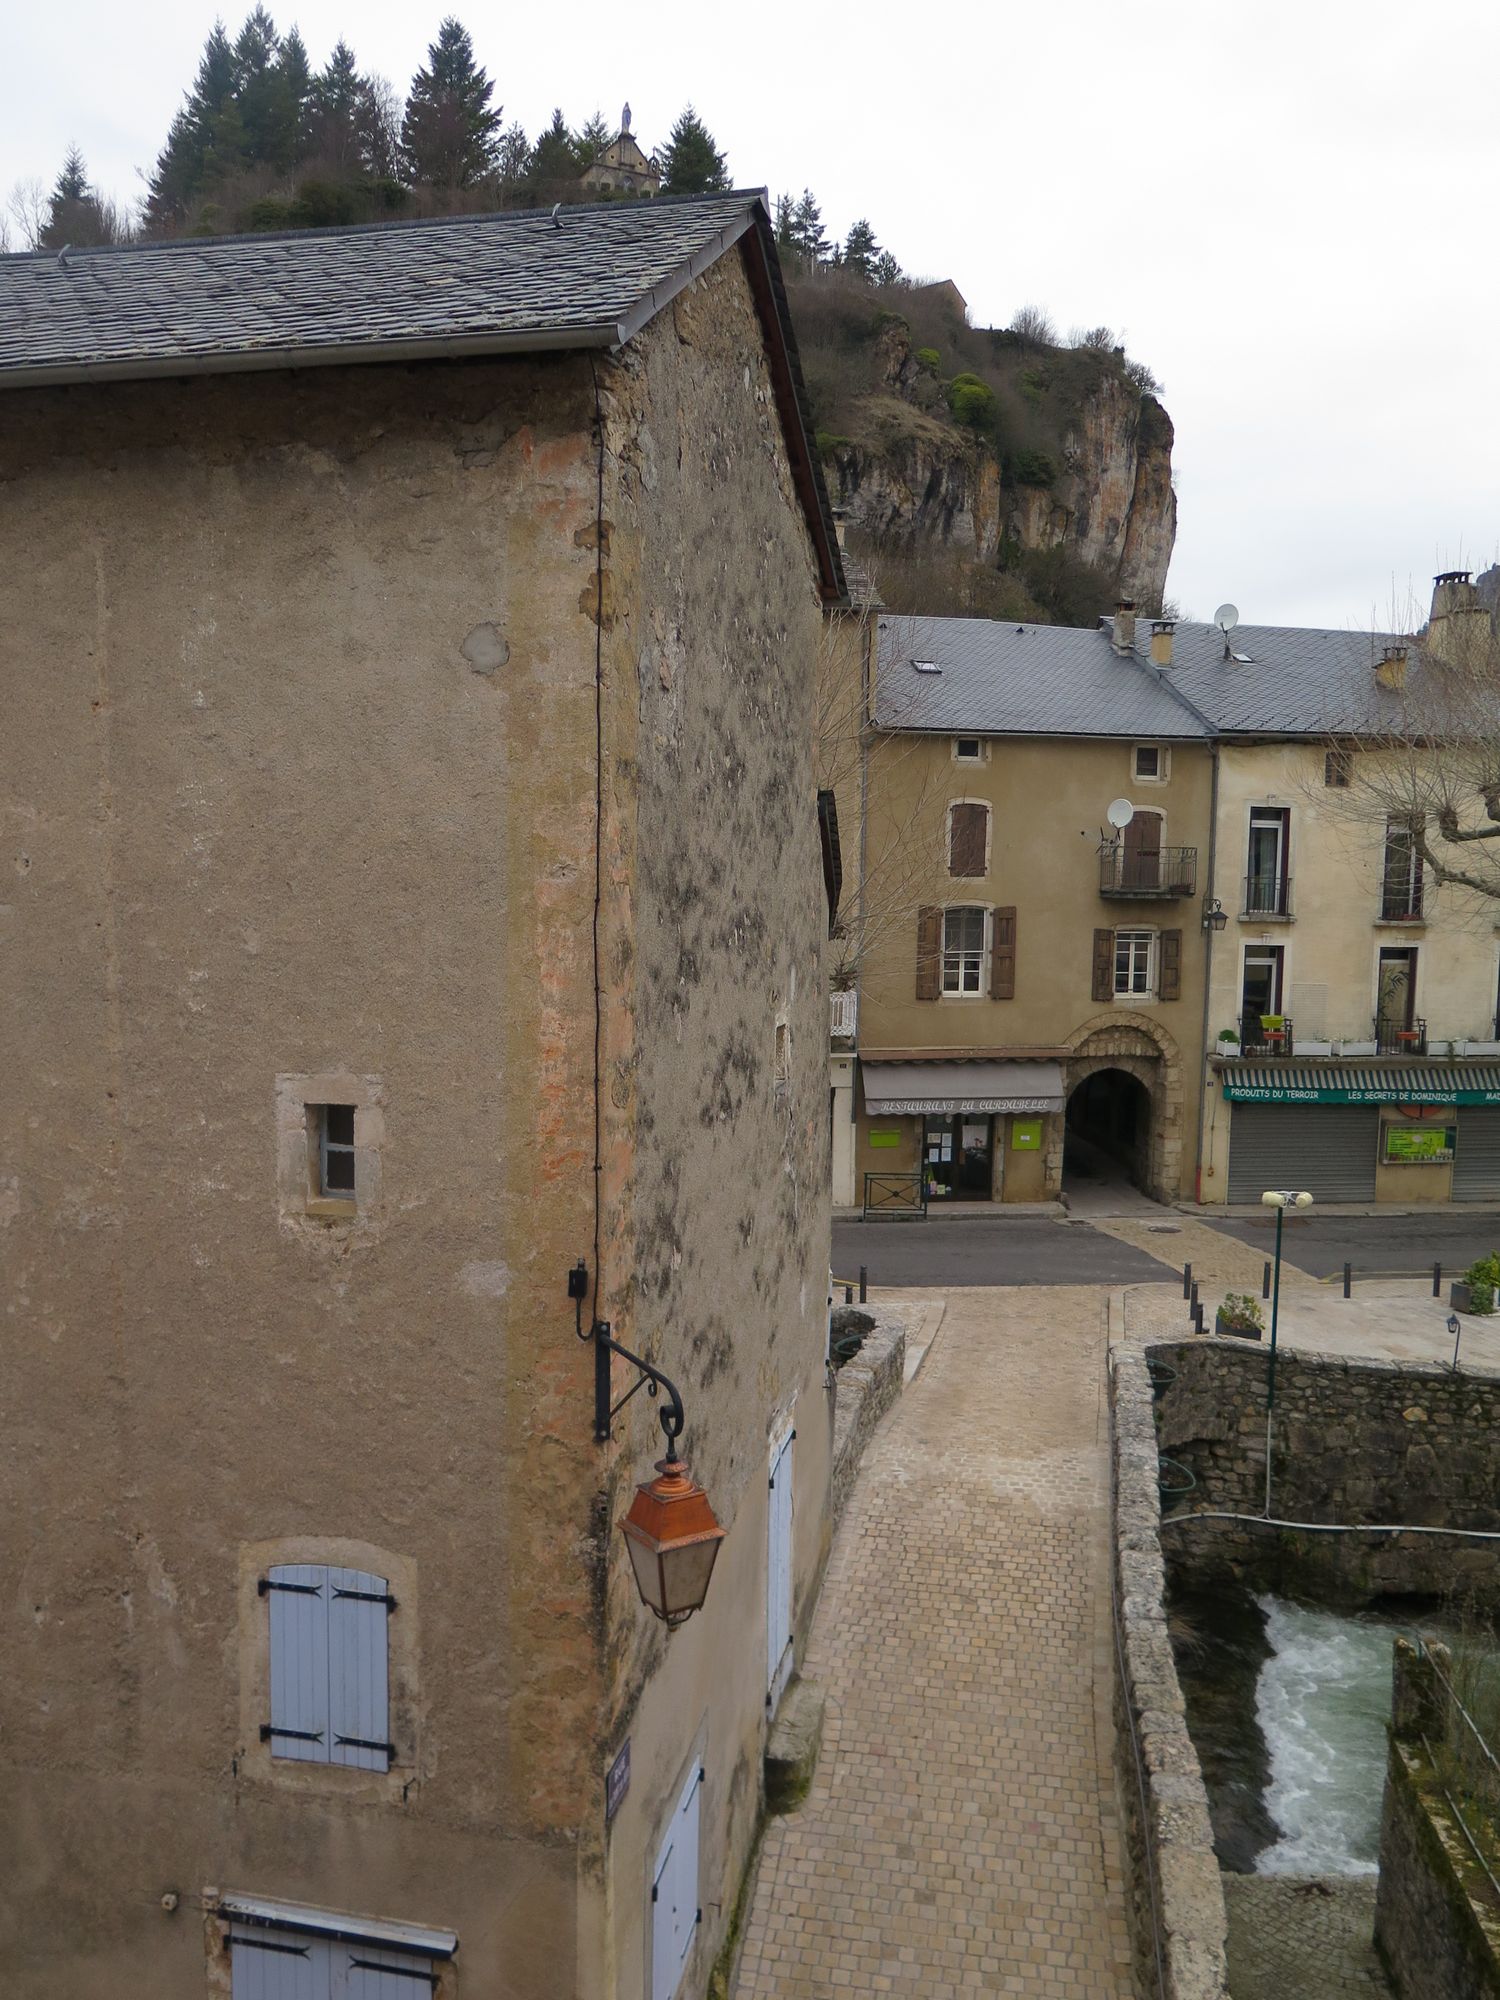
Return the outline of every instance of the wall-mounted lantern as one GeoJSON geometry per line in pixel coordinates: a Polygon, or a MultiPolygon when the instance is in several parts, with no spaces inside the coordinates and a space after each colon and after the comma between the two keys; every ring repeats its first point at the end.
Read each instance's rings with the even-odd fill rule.
{"type": "Polygon", "coordinates": [[[1211,931],[1216,934],[1224,930],[1229,920],[1227,912],[1219,899],[1214,895],[1205,896],[1202,923],[1205,931],[1211,931]]]}
{"type": "Polygon", "coordinates": [[[704,1603],[719,1546],[726,1534],[716,1519],[706,1494],[691,1478],[675,1447],[686,1421],[679,1391],[666,1375],[613,1339],[609,1322],[595,1319],[586,1332],[582,1325],[582,1302],[587,1290],[587,1267],[581,1260],[569,1274],[569,1292],[578,1304],[578,1337],[593,1341],[595,1352],[595,1440],[601,1443],[609,1441],[614,1417],[643,1385],[653,1399],[664,1390],[666,1399],[658,1414],[666,1440],[666,1457],[656,1463],[657,1478],[640,1484],[622,1526],[639,1593],[646,1606],[669,1627],[681,1624],[704,1603]],[[638,1379],[617,1402],[611,1404],[611,1356],[619,1355],[639,1371],[638,1379]]]}

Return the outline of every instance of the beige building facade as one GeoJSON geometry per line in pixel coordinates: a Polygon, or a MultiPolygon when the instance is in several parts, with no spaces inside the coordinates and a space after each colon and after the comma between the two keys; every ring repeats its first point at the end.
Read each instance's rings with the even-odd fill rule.
{"type": "Polygon", "coordinates": [[[1466,724],[1493,711],[1491,617],[1464,575],[1439,577],[1424,637],[1138,621],[1128,605],[1090,631],[868,614],[875,664],[862,666],[846,613],[825,656],[863,690],[861,760],[840,791],[840,817],[860,828],[841,915],[852,993],[836,996],[833,1071],[836,1204],[869,1209],[1055,1199],[1104,1164],[1159,1199],[1245,1205],[1292,1179],[1322,1200],[1413,1205],[1500,1200],[1500,932],[1492,902],[1439,883],[1420,834],[1456,788],[1423,765],[1420,691],[1435,659],[1462,674],[1466,724]]]}
{"type": "Polygon", "coordinates": [[[1210,816],[1212,758],[1200,723],[1164,697],[1125,644],[1089,648],[1077,678],[1039,691],[1026,662],[1012,668],[993,651],[999,630],[982,621],[901,619],[875,611],[880,663],[872,688],[862,779],[866,809],[858,881],[849,888],[850,923],[860,938],[857,1016],[859,1086],[850,1169],[834,1200],[877,1210],[909,1201],[914,1185],[929,1205],[977,1202],[1034,1203],[1058,1199],[1070,1168],[1104,1152],[1161,1199],[1177,1198],[1190,1176],[1199,1102],[1204,942],[1198,879],[1210,816]]]}
{"type": "Polygon", "coordinates": [[[640,1996],[703,1990],[755,1835],[766,1722],[793,1666],[823,1565],[833,1397],[826,1381],[826,922],[810,743],[811,665],[839,572],[802,427],[765,210],[742,199],[435,224],[330,237],[10,260],[0,371],[9,966],[0,1221],[10,1296],[0,1985],[35,2000],[195,2000],[210,1995],[640,1996]],[[727,1531],[704,1609],[671,1631],[640,1604],[617,1524],[662,1447],[655,1403],[636,1394],[595,1443],[593,1320],[674,1379],[687,1409],[683,1453],[727,1531]],[[289,305],[288,343],[348,306],[321,356],[220,319],[207,352],[179,304],[204,285],[289,305]],[[461,258],[473,277],[462,337],[429,322],[432,269],[461,258]],[[504,289],[519,269],[553,302],[528,322],[504,289]],[[406,287],[407,332],[382,346],[381,324],[406,287]]]}

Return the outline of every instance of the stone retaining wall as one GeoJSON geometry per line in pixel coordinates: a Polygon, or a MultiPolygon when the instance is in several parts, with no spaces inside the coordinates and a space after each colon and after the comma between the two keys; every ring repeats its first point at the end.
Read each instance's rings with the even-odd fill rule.
{"type": "Polygon", "coordinates": [[[1115,1736],[1117,1785],[1125,1827],[1128,1900],[1136,1981],[1139,1992],[1167,2000],[1227,2000],[1226,1912],[1201,1769],[1186,1727],[1185,1708],[1167,1628],[1153,1391],[1142,1348],[1118,1347],[1110,1355],[1113,1479],[1112,1559],[1116,1614],[1115,1736]]]}
{"type": "Polygon", "coordinates": [[[836,1379],[833,1459],[830,1504],[832,1522],[835,1528],[847,1504],[861,1456],[877,1423],[901,1393],[905,1369],[907,1322],[900,1308],[872,1304],[859,1308],[875,1322],[858,1353],[838,1371],[836,1379]]]}
{"type": "MultiPolygon", "coordinates": [[[[1384,1800],[1375,1929],[1376,1944],[1403,2000],[1500,2000],[1500,1902],[1473,1854],[1428,1757],[1428,1745],[1441,1741],[1455,1722],[1448,1710],[1448,1697],[1431,1665],[1408,1640],[1398,1639],[1395,1646],[1395,1681],[1390,1755],[1384,1800]]],[[[1466,1811],[1472,1831],[1483,1844],[1489,1837],[1480,1816],[1466,1811]]]]}
{"type": "MultiPolygon", "coordinates": [[[[1439,1364],[1406,1364],[1282,1349],[1278,1355],[1272,1461],[1272,1517],[1312,1524],[1380,1524],[1500,1531],[1500,1374],[1468,1369],[1455,1376],[1439,1364]]],[[[1257,1588],[1276,1589],[1293,1580],[1298,1593],[1359,1605],[1383,1594],[1462,1597],[1500,1605],[1500,1544],[1429,1534],[1304,1534],[1249,1522],[1210,1521],[1175,1531],[1170,1545],[1175,1576],[1209,1585],[1230,1569],[1257,1588]]],[[[1178,1514],[1220,1509],[1258,1517],[1265,1509],[1266,1347],[1210,1336],[1154,1345],[1147,1352],[1176,1373],[1158,1395],[1159,1448],[1194,1474],[1196,1488],[1179,1503],[1178,1514]]]]}

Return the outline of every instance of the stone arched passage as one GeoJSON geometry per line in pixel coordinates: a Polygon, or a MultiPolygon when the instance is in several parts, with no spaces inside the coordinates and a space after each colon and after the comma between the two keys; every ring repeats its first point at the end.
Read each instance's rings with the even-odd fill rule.
{"type": "MultiPolygon", "coordinates": [[[[1062,1065],[1064,1093],[1068,1097],[1086,1078],[1106,1070],[1122,1071],[1136,1078],[1147,1090],[1151,1110],[1146,1166],[1147,1191],[1157,1200],[1172,1200],[1179,1194],[1182,1174],[1184,1113],[1181,1054],[1174,1040],[1157,1022],[1144,1015],[1105,1014],[1086,1022],[1065,1041],[1070,1053],[1062,1065]]],[[[1049,1186],[1061,1186],[1065,1118],[1048,1121],[1052,1129],[1047,1166],[1049,1186]]]]}

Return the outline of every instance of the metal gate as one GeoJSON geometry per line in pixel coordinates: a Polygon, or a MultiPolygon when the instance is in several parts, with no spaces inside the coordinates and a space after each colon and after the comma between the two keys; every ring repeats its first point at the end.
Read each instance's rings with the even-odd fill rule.
{"type": "Polygon", "coordinates": [[[1452,1196],[1455,1201],[1500,1201],[1500,1107],[1464,1106],[1457,1114],[1457,1136],[1453,1173],[1452,1196]]]}
{"type": "Polygon", "coordinates": [[[1379,1118],[1378,1107],[1354,1105],[1268,1105],[1235,1103],[1231,1124],[1228,1199],[1234,1203],[1258,1202],[1263,1191],[1273,1188],[1303,1188],[1322,1201],[1374,1201],[1379,1118]]]}

